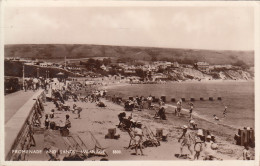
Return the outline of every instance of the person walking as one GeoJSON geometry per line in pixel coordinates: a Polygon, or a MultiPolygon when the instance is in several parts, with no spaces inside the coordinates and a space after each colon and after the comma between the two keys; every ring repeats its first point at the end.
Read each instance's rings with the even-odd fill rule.
{"type": "Polygon", "coordinates": [[[194,142],[194,141],[191,134],[190,129],[189,131],[188,126],[185,125],[182,127],[183,131],[181,136],[178,140],[179,143],[182,138],[180,149],[180,156],[183,156],[183,147],[186,146],[187,146],[188,150],[189,150],[191,155],[193,155],[193,153],[191,149],[192,142],[194,142]]]}
{"type": "Polygon", "coordinates": [[[223,112],[223,117],[226,117],[227,111],[227,106],[225,106],[225,108],[223,112]]]}
{"type": "Polygon", "coordinates": [[[141,130],[142,125],[140,121],[138,121],[136,125],[136,128],[134,129],[134,133],[135,149],[136,155],[138,155],[137,150],[139,148],[141,152],[141,155],[144,155],[142,150],[143,146],[142,148],[143,139],[142,141],[143,137],[143,133],[142,128],[141,130]]]}
{"type": "Polygon", "coordinates": [[[190,107],[189,114],[190,112],[190,118],[192,118],[192,114],[194,106],[195,105],[191,102],[189,103],[190,107]]]}
{"type": "Polygon", "coordinates": [[[182,100],[180,99],[177,103],[177,115],[179,118],[181,114],[182,104],[182,100]]]}

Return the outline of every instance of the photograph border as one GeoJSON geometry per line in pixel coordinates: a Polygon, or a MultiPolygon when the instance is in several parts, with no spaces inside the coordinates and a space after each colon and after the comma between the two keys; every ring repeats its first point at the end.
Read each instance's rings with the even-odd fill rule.
{"type": "Polygon", "coordinates": [[[252,1],[183,1],[82,1],[77,0],[73,1],[28,1],[24,0],[18,1],[12,0],[10,1],[1,1],[1,20],[0,25],[1,29],[0,48],[0,64],[1,68],[0,71],[1,77],[0,90],[1,94],[0,101],[0,107],[1,111],[0,118],[1,125],[0,126],[0,165],[49,165],[80,165],[111,165],[115,166],[124,164],[125,165],[149,165],[151,166],[160,164],[169,165],[199,165],[201,166],[206,165],[223,166],[227,165],[246,166],[251,166],[260,165],[259,160],[260,155],[259,150],[259,143],[260,139],[259,130],[260,123],[259,122],[260,115],[259,111],[260,107],[259,101],[260,101],[260,86],[259,82],[260,80],[259,76],[260,66],[260,32],[259,34],[260,26],[260,2],[252,1]],[[49,161],[5,161],[4,156],[4,141],[5,137],[4,130],[4,65],[4,29],[9,27],[5,27],[4,22],[4,11],[6,7],[12,7],[10,6],[21,7],[90,7],[101,6],[106,7],[119,6],[162,6],[160,7],[167,6],[167,7],[174,6],[196,6],[204,6],[202,7],[211,6],[225,7],[227,6],[231,7],[252,6],[254,9],[254,37],[255,37],[254,41],[255,48],[254,50],[255,68],[255,136],[256,143],[255,150],[255,160],[249,161],[245,161],[239,160],[235,161],[178,161],[174,160],[170,161],[112,161],[103,162],[99,161],[86,161],[82,162],[62,161],[55,162],[49,161]]]}

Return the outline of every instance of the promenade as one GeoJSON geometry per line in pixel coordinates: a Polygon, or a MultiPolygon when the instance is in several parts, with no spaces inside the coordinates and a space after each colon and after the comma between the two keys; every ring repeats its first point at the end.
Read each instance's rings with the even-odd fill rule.
{"type": "Polygon", "coordinates": [[[28,101],[37,91],[33,92],[34,91],[25,91],[27,92],[20,90],[22,91],[20,91],[6,95],[5,98],[5,124],[9,121],[14,114],[28,101]]]}

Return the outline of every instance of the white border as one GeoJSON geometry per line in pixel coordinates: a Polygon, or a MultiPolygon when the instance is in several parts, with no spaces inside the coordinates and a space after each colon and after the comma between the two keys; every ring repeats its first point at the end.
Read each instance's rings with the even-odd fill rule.
{"type": "Polygon", "coordinates": [[[259,150],[259,124],[260,126],[259,119],[260,115],[258,110],[260,109],[258,102],[260,98],[260,88],[258,84],[259,80],[260,63],[260,48],[259,50],[260,42],[260,32],[259,34],[260,26],[259,22],[260,18],[260,2],[244,1],[195,1],[197,2],[189,1],[76,1],[67,1],[63,0],[57,1],[43,1],[39,0],[35,1],[15,0],[4,0],[1,4],[1,17],[0,28],[1,26],[0,35],[1,36],[0,43],[0,73],[1,77],[0,90],[1,93],[0,98],[0,111],[1,109],[0,120],[1,123],[0,128],[0,158],[1,162],[0,165],[47,165],[69,165],[67,166],[74,165],[111,165],[115,166],[124,164],[125,165],[135,165],[139,166],[144,165],[148,165],[152,166],[161,164],[166,165],[184,165],[201,166],[206,165],[223,166],[227,165],[229,166],[233,165],[240,166],[259,166],[259,159],[260,155],[259,150]],[[73,162],[64,162],[60,161],[56,162],[46,161],[42,162],[38,161],[35,162],[31,161],[4,161],[4,103],[4,45],[3,43],[4,39],[4,28],[3,15],[4,7],[9,7],[7,6],[24,7],[73,7],[102,7],[139,6],[157,6],[155,7],[162,6],[197,6],[218,6],[218,7],[222,6],[237,7],[246,6],[250,6],[254,7],[255,13],[255,58],[255,121],[256,143],[256,153],[254,161],[210,161],[165,161],[111,161],[105,162],[95,161],[73,162]]]}

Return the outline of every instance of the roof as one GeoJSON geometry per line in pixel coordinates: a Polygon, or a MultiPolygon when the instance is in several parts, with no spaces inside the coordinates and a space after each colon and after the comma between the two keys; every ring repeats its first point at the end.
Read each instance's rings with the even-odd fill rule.
{"type": "Polygon", "coordinates": [[[209,63],[205,62],[198,62],[195,64],[200,65],[209,65],[209,63]]]}
{"type": "Polygon", "coordinates": [[[60,72],[56,75],[64,75],[64,73],[60,72]]]}

